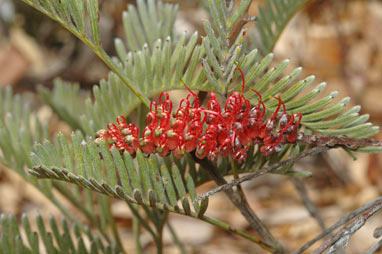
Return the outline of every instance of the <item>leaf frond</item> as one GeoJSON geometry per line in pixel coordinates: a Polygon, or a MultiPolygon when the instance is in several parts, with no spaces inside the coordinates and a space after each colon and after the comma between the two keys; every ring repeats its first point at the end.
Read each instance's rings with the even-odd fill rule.
{"type": "Polygon", "coordinates": [[[257,243],[262,244],[259,239],[240,230],[235,229],[220,221],[215,220],[204,215],[208,206],[208,199],[196,201],[195,183],[192,177],[192,172],[188,175],[175,164],[170,163],[154,155],[147,159],[143,153],[138,151],[134,160],[127,152],[122,154],[114,147],[110,150],[105,140],[97,144],[92,140],[84,141],[80,134],[73,134],[69,151],[76,155],[70,159],[59,152],[60,143],[65,142],[62,134],[58,134],[58,143],[54,145],[48,141],[43,144],[36,144],[32,157],[34,157],[35,165],[28,172],[38,178],[43,178],[68,182],[113,198],[123,200],[130,204],[136,204],[162,211],[172,212],[202,220],[221,228],[225,229],[229,228],[232,232],[257,243]],[[46,156],[47,151],[52,148],[51,153],[52,157],[46,156]]]}
{"type": "Polygon", "coordinates": [[[52,215],[49,219],[49,227],[40,214],[35,217],[37,228],[33,229],[29,219],[25,214],[22,216],[20,225],[15,216],[11,215],[7,216],[1,213],[0,218],[0,254],[7,254],[11,253],[20,254],[40,254],[45,249],[46,253],[50,253],[63,254],[67,253],[80,254],[91,254],[95,253],[106,254],[114,254],[121,253],[116,246],[106,244],[93,232],[86,228],[84,234],[81,230],[79,225],[75,223],[71,224],[64,218],[61,219],[61,226],[52,215]],[[91,245],[85,245],[88,241],[91,245]]]}
{"type": "Polygon", "coordinates": [[[84,91],[80,91],[79,84],[67,82],[57,77],[53,82],[54,87],[52,92],[45,88],[41,86],[38,87],[38,93],[40,97],[43,102],[51,107],[54,112],[58,114],[60,118],[70,125],[73,129],[77,130],[78,129],[83,130],[80,121],[80,115],[85,113],[85,109],[83,106],[83,102],[84,98],[90,98],[90,94],[84,91]]]}
{"type": "Polygon", "coordinates": [[[24,167],[32,165],[29,155],[35,142],[39,142],[48,137],[48,126],[42,123],[36,113],[31,111],[30,103],[26,102],[23,102],[23,98],[17,94],[15,95],[10,87],[0,89],[0,147],[1,153],[0,158],[0,162],[4,165],[12,169],[25,178],[31,181],[31,183],[37,185],[36,179],[31,179],[25,171],[24,167]]]}
{"type": "Polygon", "coordinates": [[[137,152],[136,159],[134,159],[127,153],[121,154],[116,148],[112,148],[110,153],[108,145],[103,141],[99,146],[93,140],[83,141],[81,135],[73,134],[71,139],[70,153],[75,155],[72,159],[67,156],[63,159],[59,149],[66,140],[61,133],[57,135],[58,144],[54,145],[48,141],[36,145],[35,150],[32,154],[36,166],[33,167],[29,172],[39,178],[47,178],[69,182],[73,183],[85,188],[119,199],[132,203],[169,211],[188,215],[194,217],[200,216],[199,211],[200,204],[194,204],[194,211],[187,209],[192,206],[186,204],[189,200],[187,193],[195,193],[195,189],[187,190],[195,185],[191,177],[184,177],[176,165],[169,167],[161,163],[161,159],[153,156],[148,160],[142,152],[137,152]],[[178,201],[182,201],[182,206],[178,205],[178,201]],[[50,151],[51,156],[47,156],[48,151],[50,151]]]}
{"type": "MultiPolygon", "coordinates": [[[[322,95],[326,87],[326,83],[321,83],[312,87],[315,77],[311,76],[301,80],[295,81],[301,73],[302,68],[295,68],[291,73],[286,75],[282,73],[290,62],[286,60],[267,70],[266,69],[271,62],[272,54],[269,54],[261,60],[253,63],[251,67],[247,69],[245,75],[248,89],[252,88],[258,91],[262,94],[265,105],[272,112],[277,106],[279,102],[271,97],[278,96],[285,102],[288,113],[302,113],[302,118],[301,125],[313,131],[327,135],[346,135],[353,138],[363,138],[375,135],[379,129],[377,126],[372,126],[371,123],[365,123],[368,119],[368,115],[359,115],[359,106],[344,111],[351,100],[348,96],[337,101],[334,100],[338,95],[338,91],[334,91],[326,95],[322,95]],[[300,94],[304,91],[303,95],[300,94]]],[[[245,95],[251,100],[252,104],[256,104],[258,99],[255,93],[248,91],[245,95]]]]}
{"type": "Polygon", "coordinates": [[[259,5],[259,14],[256,20],[256,26],[255,30],[251,31],[254,39],[254,43],[253,48],[258,48],[263,56],[273,51],[273,49],[278,39],[286,26],[290,20],[301,7],[309,1],[307,0],[265,0],[265,6],[259,5]]]}
{"type": "MultiPolygon", "coordinates": [[[[34,186],[65,214],[65,216],[83,226],[56,197],[53,190],[56,190],[70,202],[74,204],[79,210],[83,214],[89,219],[91,223],[97,227],[107,240],[106,225],[100,225],[91,211],[95,210],[100,213],[100,217],[107,221],[111,219],[110,214],[104,213],[107,203],[101,203],[100,206],[95,208],[92,203],[93,197],[90,191],[85,191],[85,195],[79,195],[80,191],[79,187],[55,181],[39,180],[26,173],[26,169],[31,167],[40,160],[30,155],[33,150],[34,143],[42,142],[48,138],[49,129],[47,125],[41,122],[36,112],[31,111],[31,105],[26,102],[22,103],[22,98],[19,94],[14,95],[11,88],[0,89],[0,106],[1,110],[0,125],[0,149],[1,153],[0,160],[1,163],[22,176],[23,178],[34,186]]],[[[78,87],[71,87],[64,83],[58,82],[59,85],[64,85],[65,89],[59,88],[59,91],[67,94],[61,94],[69,101],[75,102],[77,100],[69,97],[78,91],[78,87]],[[64,90],[68,88],[72,90],[64,90]]],[[[47,142],[46,150],[39,150],[48,158],[57,158],[57,151],[47,142]]],[[[72,155],[68,153],[68,145],[62,142],[60,150],[65,156],[65,160],[68,164],[72,155]]],[[[60,165],[61,161],[56,159],[52,163],[60,165]]],[[[75,105],[71,110],[76,110],[75,105]]],[[[64,112],[61,108],[57,111],[64,112]]],[[[54,96],[60,96],[57,92],[54,96]]],[[[66,118],[70,120],[75,118],[66,118]]],[[[76,94],[74,98],[78,98],[76,94]]]]}
{"type": "MultiPolygon", "coordinates": [[[[146,44],[141,51],[130,52],[125,56],[119,55],[124,73],[128,76],[131,76],[134,82],[141,84],[141,90],[148,97],[154,96],[164,91],[179,89],[184,89],[183,80],[189,88],[204,91],[210,91],[211,89],[205,81],[205,75],[201,68],[198,66],[204,53],[203,47],[196,45],[198,34],[196,33],[187,41],[184,33],[175,43],[169,36],[163,43],[161,39],[157,40],[152,54],[146,44]]],[[[99,85],[93,86],[93,96],[87,93],[84,94],[85,102],[85,106],[82,105],[81,99],[77,96],[71,96],[79,90],[69,83],[61,80],[55,80],[55,84],[52,92],[49,92],[45,89],[40,88],[39,93],[42,100],[52,107],[55,112],[75,129],[79,129],[91,137],[98,130],[105,127],[108,123],[114,121],[117,115],[122,115],[129,116],[140,105],[141,101],[131,92],[129,88],[123,85],[123,81],[115,73],[110,72],[107,80],[101,80],[99,85]],[[79,108],[72,106],[77,104],[79,108]]],[[[116,47],[121,47],[116,39],[116,47]]]]}
{"type": "Polygon", "coordinates": [[[178,5],[173,4],[163,3],[161,1],[147,0],[149,1],[141,0],[137,0],[137,7],[129,3],[127,10],[123,12],[122,19],[126,43],[129,50],[134,51],[141,50],[145,43],[152,50],[157,39],[165,40],[168,36],[174,39],[174,24],[178,9],[178,5]]]}
{"type": "MultiPolygon", "coordinates": [[[[203,60],[204,68],[210,83],[223,83],[222,86],[228,89],[227,94],[231,91],[238,90],[239,86],[234,84],[241,83],[239,72],[235,72],[236,66],[228,64],[235,61],[245,73],[246,86],[248,90],[245,94],[247,98],[250,98],[253,105],[257,104],[258,98],[256,94],[250,90],[250,88],[255,90],[262,94],[264,103],[270,112],[274,111],[278,104],[277,100],[273,99],[274,96],[278,96],[285,102],[288,113],[302,113],[302,118],[301,125],[310,130],[326,135],[346,135],[353,138],[366,138],[374,135],[379,132],[379,127],[370,125],[372,123],[364,123],[368,120],[368,115],[361,115],[357,112],[348,113],[344,111],[349,103],[350,98],[346,97],[336,102],[333,100],[339,95],[337,91],[332,92],[325,96],[319,98],[327,85],[324,83],[318,84],[316,87],[310,88],[316,77],[310,76],[302,80],[296,81],[302,70],[300,67],[295,69],[290,73],[285,76],[284,72],[289,64],[289,60],[285,60],[275,65],[273,63],[273,54],[270,53],[261,58],[257,57],[257,50],[252,50],[246,54],[240,53],[236,54],[225,51],[223,41],[216,36],[208,21],[204,21],[204,26],[208,36],[203,39],[203,45],[206,51],[206,56],[203,60]],[[218,51],[222,51],[225,56],[223,61],[219,61],[219,56],[218,51]],[[226,59],[231,57],[232,59],[228,61],[226,59]]],[[[289,19],[296,9],[302,6],[306,1],[296,1],[284,2],[283,4],[287,6],[289,11],[285,16],[285,20],[289,19]]],[[[264,18],[272,12],[279,11],[274,5],[281,1],[274,1],[268,0],[269,9],[261,11],[260,19],[264,18]]],[[[278,29],[282,28],[281,24],[285,25],[282,19],[276,27],[278,29]]],[[[245,35],[238,33],[237,40],[245,35]]],[[[237,47],[240,51],[241,43],[240,42],[237,47]]]]}

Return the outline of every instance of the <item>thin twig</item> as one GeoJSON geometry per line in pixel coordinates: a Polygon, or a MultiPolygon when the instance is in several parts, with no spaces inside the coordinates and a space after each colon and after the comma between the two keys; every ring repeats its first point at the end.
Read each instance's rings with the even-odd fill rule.
{"type": "Polygon", "coordinates": [[[181,254],[186,254],[187,252],[182,242],[179,238],[176,232],[172,226],[169,220],[168,221],[167,219],[166,224],[172,237],[174,242],[177,246],[178,247],[181,254]]]}
{"type": "Polygon", "coordinates": [[[382,140],[359,139],[350,138],[346,136],[329,136],[311,135],[307,135],[299,134],[298,138],[295,143],[299,143],[308,144],[312,146],[320,146],[325,145],[333,147],[336,146],[341,146],[349,148],[353,150],[362,147],[373,146],[377,147],[382,146],[382,140]]]}
{"type": "Polygon", "coordinates": [[[116,224],[116,222],[111,211],[111,208],[110,199],[107,199],[105,195],[106,207],[106,213],[110,220],[108,221],[108,225],[109,225],[113,236],[116,243],[117,244],[120,251],[121,252],[127,254],[127,251],[124,250],[124,247],[121,239],[119,233],[118,228],[116,224]]]}
{"type": "Polygon", "coordinates": [[[157,236],[149,224],[139,213],[138,208],[139,206],[135,204],[129,203],[131,202],[126,202],[126,203],[129,207],[134,216],[133,217],[133,218],[137,218],[139,221],[139,225],[142,225],[151,235],[154,238],[157,236]]]}
{"type": "Polygon", "coordinates": [[[362,254],[373,254],[377,251],[382,247],[382,240],[381,240],[378,242],[367,251],[362,254]]]}
{"type": "MultiPolygon", "coordinates": [[[[168,217],[169,211],[165,211],[159,216],[160,223],[156,225],[157,234],[155,235],[158,236],[154,239],[155,241],[157,250],[157,254],[162,254],[163,252],[163,230],[168,217]]],[[[162,211],[158,211],[159,213],[162,211]]],[[[154,212],[155,214],[155,209],[154,212]]]]}
{"type": "Polygon", "coordinates": [[[323,152],[336,147],[332,147],[324,145],[325,146],[321,146],[313,148],[307,151],[303,152],[296,156],[286,160],[278,162],[263,168],[256,172],[248,174],[238,179],[235,179],[228,183],[219,186],[197,197],[196,200],[199,201],[204,199],[219,192],[228,190],[237,185],[263,175],[281,167],[282,167],[290,163],[293,163],[305,157],[323,152]]]}
{"type": "Polygon", "coordinates": [[[324,242],[323,244],[313,251],[313,254],[320,254],[329,247],[328,254],[335,254],[337,249],[341,247],[347,245],[350,239],[361,227],[365,225],[366,221],[373,215],[381,209],[382,209],[382,199],[367,210],[355,220],[335,234],[335,235],[324,242]]]}
{"type": "Polygon", "coordinates": [[[259,245],[260,247],[269,252],[275,253],[275,247],[272,246],[262,241],[262,239],[259,239],[259,237],[252,234],[247,233],[239,229],[233,227],[229,225],[218,220],[216,220],[206,216],[203,216],[201,219],[206,222],[210,224],[220,228],[228,232],[231,232],[236,234],[246,239],[259,245]]]}
{"type": "Polygon", "coordinates": [[[325,231],[326,227],[324,222],[316,207],[309,197],[306,189],[304,184],[300,179],[293,177],[292,176],[291,180],[299,194],[306,208],[309,212],[312,217],[316,219],[317,222],[323,231],[325,231]]]}
{"type": "Polygon", "coordinates": [[[133,216],[133,233],[135,238],[136,252],[138,254],[142,254],[142,247],[140,239],[140,234],[141,236],[140,229],[140,219],[136,218],[138,217],[133,216]]]}
{"type": "Polygon", "coordinates": [[[300,254],[310,247],[315,243],[323,238],[338,228],[354,218],[365,211],[369,209],[377,204],[382,202],[382,197],[379,197],[379,198],[359,208],[340,220],[335,224],[313,239],[308,242],[298,250],[297,250],[291,254],[300,254]]]}
{"type": "MultiPolygon", "coordinates": [[[[236,190],[235,192],[232,188],[228,188],[224,190],[224,191],[233,204],[238,208],[243,216],[247,221],[250,225],[252,229],[256,231],[257,234],[261,237],[263,241],[276,249],[275,253],[282,253],[283,249],[282,247],[268,230],[255,213],[251,208],[246,199],[244,195],[242,197],[236,190]]],[[[194,160],[200,164],[203,168],[207,170],[212,179],[220,186],[226,185],[227,183],[225,179],[217,173],[215,168],[211,162],[207,160],[202,160],[197,158],[194,153],[191,153],[194,160]]]]}
{"type": "MultiPolygon", "coordinates": [[[[235,162],[231,157],[231,170],[234,177],[234,179],[239,179],[239,175],[238,170],[236,166],[235,162]]],[[[239,194],[241,199],[244,200],[246,200],[246,198],[243,190],[241,185],[240,184],[236,186],[238,194],[239,194]]]]}

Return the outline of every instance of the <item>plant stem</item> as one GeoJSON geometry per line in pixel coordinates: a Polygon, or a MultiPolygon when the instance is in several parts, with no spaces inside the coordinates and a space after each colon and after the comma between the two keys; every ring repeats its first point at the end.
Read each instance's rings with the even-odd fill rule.
{"type": "Polygon", "coordinates": [[[162,235],[161,233],[158,237],[158,238],[155,239],[155,243],[157,250],[157,254],[162,254],[163,252],[163,244],[162,239],[162,235]]]}
{"type": "Polygon", "coordinates": [[[114,218],[112,214],[111,209],[110,199],[105,199],[106,203],[107,215],[108,213],[109,221],[110,225],[114,239],[116,242],[120,251],[123,253],[127,253],[124,249],[122,242],[119,235],[117,226],[116,226],[114,218]]]}
{"type": "MultiPolygon", "coordinates": [[[[264,225],[251,208],[248,203],[244,195],[240,195],[239,192],[235,192],[232,188],[223,190],[224,191],[233,204],[239,209],[241,213],[250,225],[252,229],[256,231],[260,236],[263,240],[267,244],[274,247],[274,253],[283,253],[283,247],[276,240],[264,225]]],[[[193,158],[197,162],[209,173],[211,177],[219,186],[227,184],[226,180],[216,172],[216,169],[213,164],[209,161],[205,159],[201,160],[196,157],[194,153],[192,153],[193,158]]],[[[235,169],[232,170],[235,171],[235,169]]]]}
{"type": "Polygon", "coordinates": [[[174,242],[178,247],[180,251],[181,254],[186,254],[187,252],[183,244],[177,235],[177,234],[173,228],[168,220],[167,220],[166,224],[169,230],[171,235],[172,235],[174,242]]]}
{"type": "Polygon", "coordinates": [[[160,218],[158,216],[154,211],[150,210],[150,208],[146,206],[142,206],[143,209],[150,221],[154,223],[155,227],[159,227],[160,218]]]}
{"type": "MultiPolygon", "coordinates": [[[[232,193],[238,195],[239,193],[240,199],[241,200],[237,200],[237,198],[231,200],[240,210],[242,214],[247,220],[250,224],[252,228],[262,236],[266,241],[270,241],[274,245],[281,251],[282,251],[282,247],[276,240],[268,230],[262,223],[255,213],[251,208],[248,202],[247,201],[246,197],[241,185],[240,184],[236,186],[237,190],[237,193],[232,193]]],[[[235,179],[239,179],[239,176],[237,167],[233,159],[231,159],[231,163],[232,171],[234,178],[235,179]]],[[[225,183],[227,183],[224,179],[225,178],[221,178],[223,179],[225,183]]]]}
{"type": "Polygon", "coordinates": [[[304,184],[300,179],[293,177],[292,176],[291,180],[299,194],[306,208],[309,212],[312,217],[316,219],[317,222],[323,231],[327,230],[326,229],[326,226],[320,214],[317,209],[317,208],[310,199],[304,184]]]}
{"type": "Polygon", "coordinates": [[[163,230],[165,223],[166,223],[169,212],[167,211],[163,211],[162,216],[159,216],[157,217],[161,217],[159,225],[157,223],[157,231],[156,238],[155,238],[157,250],[157,254],[162,254],[163,252],[163,230]]]}
{"type": "MultiPolygon", "coordinates": [[[[231,167],[234,178],[234,179],[238,179],[239,177],[238,170],[234,161],[232,158],[230,158],[231,162],[231,167]]],[[[241,185],[240,184],[236,186],[238,192],[241,198],[242,199],[246,200],[246,198],[241,185]]]]}
{"type": "MultiPolygon", "coordinates": [[[[338,148],[334,146],[321,145],[323,146],[318,146],[306,151],[301,153],[294,157],[272,164],[254,172],[246,175],[238,179],[235,179],[223,185],[221,185],[197,197],[196,200],[201,200],[206,198],[219,192],[229,190],[233,187],[246,181],[248,181],[261,176],[288,164],[293,163],[305,157],[321,153],[330,149],[338,148]]],[[[199,162],[200,160],[196,161],[199,162]]]]}
{"type": "Polygon", "coordinates": [[[250,225],[252,229],[254,229],[264,240],[266,242],[275,247],[275,252],[273,253],[283,253],[283,248],[280,243],[277,242],[277,241],[261,221],[255,213],[251,208],[247,201],[246,197],[240,195],[239,192],[235,192],[231,190],[232,191],[226,191],[227,196],[228,196],[233,204],[239,209],[241,213],[250,225]]]}
{"type": "Polygon", "coordinates": [[[126,205],[127,204],[134,215],[134,217],[138,219],[142,225],[152,236],[155,240],[156,235],[154,231],[153,231],[149,225],[145,220],[146,219],[142,218],[137,210],[138,205],[135,205],[130,203],[126,201],[126,205]]]}
{"type": "Polygon", "coordinates": [[[142,248],[140,240],[140,220],[135,216],[133,216],[133,232],[135,239],[136,248],[136,252],[137,254],[141,254],[142,252],[142,248]]]}
{"type": "Polygon", "coordinates": [[[241,236],[255,243],[256,243],[265,250],[269,251],[270,252],[275,253],[276,250],[275,247],[268,244],[264,242],[260,239],[255,236],[252,235],[238,229],[236,229],[220,221],[215,220],[206,216],[203,216],[201,219],[206,222],[225,230],[228,231],[232,232],[241,236]]]}

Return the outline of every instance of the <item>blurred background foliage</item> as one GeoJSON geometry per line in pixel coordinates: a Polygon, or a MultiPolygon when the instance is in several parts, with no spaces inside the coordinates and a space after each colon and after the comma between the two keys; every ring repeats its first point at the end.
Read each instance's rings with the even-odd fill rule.
{"type": "MultiPolygon", "coordinates": [[[[353,105],[362,104],[361,113],[369,113],[373,124],[382,125],[382,45],[380,37],[382,26],[382,0],[312,0],[291,21],[275,46],[275,63],[286,58],[292,59],[286,72],[300,66],[304,67],[302,77],[315,73],[320,81],[327,81],[330,90],[339,90],[342,96],[351,96],[353,105]]],[[[107,78],[108,69],[86,46],[57,24],[19,1],[0,0],[0,85],[10,85],[16,91],[22,93],[37,111],[40,118],[50,124],[52,132],[61,131],[70,135],[71,128],[57,118],[47,106],[41,106],[36,93],[38,83],[50,89],[56,76],[65,80],[79,82],[80,92],[87,91],[102,78],[107,78]]],[[[361,154],[355,162],[342,151],[337,150],[297,162],[296,167],[313,172],[313,177],[307,180],[310,196],[321,212],[326,222],[331,224],[348,212],[382,195],[382,155],[361,154]]],[[[245,189],[257,191],[248,192],[249,202],[275,233],[275,237],[288,247],[294,249],[313,237],[320,229],[305,209],[298,197],[292,183],[280,176],[268,175],[245,185],[245,189]]],[[[241,239],[237,239],[201,222],[172,215],[170,219],[176,231],[189,228],[181,237],[195,253],[249,253],[254,245],[241,239]],[[203,249],[197,249],[201,243],[203,249]]],[[[60,214],[57,208],[31,186],[10,170],[0,169],[0,196],[5,198],[0,198],[0,213],[14,213],[17,217],[23,213],[34,214],[38,210],[45,214],[60,214]]],[[[100,0],[101,19],[100,23],[103,46],[108,54],[116,55],[112,39],[122,36],[122,26],[121,15],[126,6],[136,2],[127,0],[100,0]]],[[[208,15],[199,1],[174,1],[163,1],[179,3],[180,9],[176,24],[177,34],[187,30],[189,35],[196,30],[203,36],[202,19],[208,15]]],[[[246,222],[222,194],[210,200],[208,213],[217,218],[231,221],[236,227],[248,230],[246,222]]],[[[115,201],[112,205],[112,211],[128,249],[134,246],[131,234],[132,216],[123,202],[115,201]]],[[[359,253],[375,241],[369,233],[375,228],[366,225],[352,240],[348,249],[349,253],[359,253]]],[[[168,236],[165,240],[166,253],[177,253],[168,236]]],[[[150,237],[143,235],[143,243],[148,252],[154,247],[150,237]]],[[[249,13],[256,16],[259,5],[265,1],[253,1],[249,13]]],[[[381,215],[372,219],[367,225],[374,224],[381,219],[381,215]]],[[[201,185],[201,191],[210,189],[214,184],[201,185]]],[[[382,139],[379,133],[375,138],[382,139]]]]}

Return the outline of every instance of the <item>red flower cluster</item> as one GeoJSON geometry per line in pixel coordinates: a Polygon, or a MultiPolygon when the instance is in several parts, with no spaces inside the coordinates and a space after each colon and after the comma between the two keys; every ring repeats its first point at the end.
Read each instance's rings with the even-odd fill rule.
{"type": "Polygon", "coordinates": [[[180,102],[179,108],[172,114],[173,105],[167,92],[163,92],[159,98],[159,103],[152,101],[150,105],[150,111],[147,117],[147,127],[143,130],[141,139],[139,135],[139,128],[132,123],[128,124],[123,116],[117,116],[117,125],[109,122],[107,131],[103,129],[97,132],[96,141],[106,140],[111,148],[114,144],[120,151],[128,151],[133,157],[138,149],[147,154],[156,153],[163,157],[168,155],[172,151],[175,157],[182,158],[186,152],[191,152],[195,150],[195,155],[201,159],[206,157],[212,161],[216,161],[219,155],[225,157],[229,155],[240,163],[244,162],[247,156],[247,151],[252,144],[261,144],[261,152],[265,157],[281,150],[283,143],[296,141],[298,128],[302,117],[301,113],[291,115],[287,113],[284,102],[280,98],[273,97],[279,101],[278,107],[269,119],[265,119],[266,108],[259,93],[252,89],[259,97],[258,105],[252,106],[243,94],[245,85],[244,75],[239,67],[243,80],[242,93],[232,92],[225,103],[224,112],[219,104],[214,93],[210,91],[210,99],[207,105],[207,109],[200,106],[197,95],[187,88],[189,92],[188,96],[180,102]],[[278,114],[282,105],[283,112],[278,114]],[[195,98],[192,103],[191,97],[195,98]],[[299,120],[295,121],[297,116],[299,120]]]}

